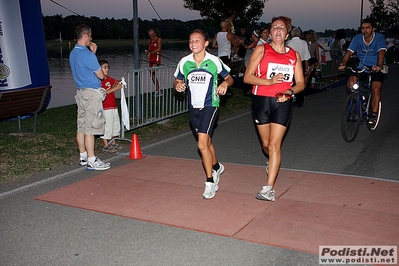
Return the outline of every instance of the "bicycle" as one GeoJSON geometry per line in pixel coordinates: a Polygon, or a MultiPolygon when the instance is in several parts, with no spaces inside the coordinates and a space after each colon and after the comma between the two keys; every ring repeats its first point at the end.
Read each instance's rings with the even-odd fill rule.
{"type": "Polygon", "coordinates": [[[372,112],[371,101],[372,97],[371,92],[371,68],[355,69],[350,67],[346,67],[346,69],[350,70],[357,75],[358,78],[361,73],[367,73],[367,78],[361,82],[359,78],[357,83],[353,85],[351,89],[352,93],[349,94],[345,101],[343,113],[341,119],[341,132],[343,137],[345,141],[349,143],[354,141],[358,134],[360,125],[365,121],[368,129],[372,131],[376,129],[378,125],[380,119],[381,111],[381,102],[380,100],[377,115],[377,120],[375,124],[368,123],[368,121],[372,112]]]}

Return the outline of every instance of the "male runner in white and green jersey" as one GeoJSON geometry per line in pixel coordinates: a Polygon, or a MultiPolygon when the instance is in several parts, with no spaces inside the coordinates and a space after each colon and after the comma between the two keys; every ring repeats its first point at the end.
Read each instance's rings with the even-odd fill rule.
{"type": "Polygon", "coordinates": [[[189,47],[192,53],[182,58],[179,63],[174,74],[175,78],[174,87],[177,92],[183,92],[187,89],[189,104],[189,112],[191,124],[198,138],[198,148],[201,154],[203,166],[206,174],[205,191],[204,189],[203,198],[209,199],[214,197],[217,190],[220,177],[224,170],[224,166],[218,162],[215,149],[212,143],[213,130],[218,116],[218,109],[220,100],[219,95],[225,95],[228,87],[232,85],[234,81],[229,73],[230,69],[217,57],[207,52],[206,49],[209,44],[209,37],[207,33],[201,30],[195,30],[190,34],[189,47]],[[225,79],[219,86],[217,81],[218,75],[225,79]]]}

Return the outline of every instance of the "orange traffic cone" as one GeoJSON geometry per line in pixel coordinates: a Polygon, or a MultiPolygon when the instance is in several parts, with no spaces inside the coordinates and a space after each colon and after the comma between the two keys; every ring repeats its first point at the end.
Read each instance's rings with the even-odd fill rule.
{"type": "Polygon", "coordinates": [[[144,158],[146,156],[143,156],[141,150],[137,134],[133,134],[132,136],[132,140],[130,150],[130,154],[129,158],[135,160],[144,158]]]}

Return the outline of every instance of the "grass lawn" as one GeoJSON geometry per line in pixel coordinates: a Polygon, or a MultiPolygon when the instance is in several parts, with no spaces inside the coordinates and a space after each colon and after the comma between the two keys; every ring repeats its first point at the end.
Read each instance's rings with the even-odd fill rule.
{"type": "MultiPolygon", "coordinates": [[[[38,116],[37,134],[22,132],[18,132],[18,124],[17,120],[0,121],[0,136],[2,140],[0,144],[0,155],[2,159],[0,163],[0,185],[13,181],[27,179],[32,175],[67,165],[77,164],[78,152],[75,139],[76,135],[76,105],[67,106],[49,109],[38,116]]],[[[125,138],[130,139],[132,134],[137,134],[141,141],[155,141],[161,137],[171,133],[189,130],[189,118],[187,113],[169,119],[166,123],[156,123],[132,130],[125,133],[125,138]]],[[[251,107],[251,98],[247,96],[243,90],[232,88],[233,93],[232,97],[223,96],[221,100],[220,115],[220,120],[245,112],[249,111],[251,107]]],[[[28,130],[33,129],[33,117],[21,120],[22,129],[28,130]]],[[[102,149],[102,140],[97,137],[95,150],[98,152],[102,149]]]]}

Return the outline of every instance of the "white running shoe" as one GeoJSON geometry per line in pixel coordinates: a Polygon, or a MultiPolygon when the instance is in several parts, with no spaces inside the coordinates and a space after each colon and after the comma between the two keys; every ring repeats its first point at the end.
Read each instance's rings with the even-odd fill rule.
{"type": "Polygon", "coordinates": [[[210,199],[214,197],[216,192],[218,189],[218,185],[214,183],[210,182],[205,182],[205,189],[203,194],[203,198],[206,199],[210,199]]]}
{"type": "Polygon", "coordinates": [[[272,187],[273,186],[267,185],[265,186],[263,186],[262,190],[257,193],[256,198],[256,199],[261,200],[271,201],[274,202],[275,200],[275,192],[272,187]]]}
{"type": "Polygon", "coordinates": [[[78,164],[78,165],[83,166],[87,165],[87,157],[80,157],[78,164]]]}
{"type": "Polygon", "coordinates": [[[87,164],[86,169],[89,170],[106,170],[110,169],[111,166],[110,163],[105,163],[101,161],[97,156],[95,160],[93,163],[92,163],[88,161],[87,160],[87,164]]]}
{"type": "Polygon", "coordinates": [[[220,162],[219,165],[219,169],[217,171],[213,170],[212,171],[212,176],[215,184],[218,185],[218,184],[220,180],[220,176],[224,171],[225,168],[224,167],[220,162]]]}

